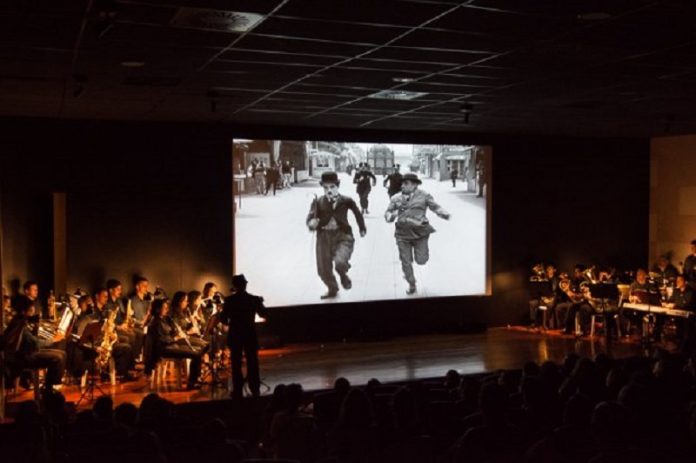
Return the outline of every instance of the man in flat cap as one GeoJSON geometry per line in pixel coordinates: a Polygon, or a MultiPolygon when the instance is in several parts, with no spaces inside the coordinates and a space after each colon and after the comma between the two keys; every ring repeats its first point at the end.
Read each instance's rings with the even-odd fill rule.
{"type": "Polygon", "coordinates": [[[348,276],[348,272],[351,266],[349,262],[354,248],[354,239],[351,226],[348,221],[348,210],[352,211],[354,215],[359,228],[360,236],[364,237],[366,233],[364,218],[353,199],[339,193],[340,182],[336,173],[329,171],[322,173],[320,184],[324,191],[324,195],[313,200],[306,220],[309,230],[317,232],[316,247],[316,258],[318,274],[328,289],[327,293],[321,296],[321,300],[335,298],[338,292],[338,285],[334,273],[334,267],[340,278],[341,285],[347,290],[352,287],[352,282],[348,276]]]}
{"type": "Polygon", "coordinates": [[[435,230],[430,224],[426,216],[426,210],[429,209],[442,218],[446,220],[450,219],[450,214],[435,202],[432,195],[417,187],[422,183],[415,173],[405,173],[402,178],[401,193],[393,196],[385,214],[386,222],[395,222],[395,237],[404,276],[409,285],[407,294],[411,295],[416,292],[416,282],[413,269],[414,260],[419,266],[427,263],[429,259],[429,252],[428,241],[429,237],[435,230]]]}
{"type": "Polygon", "coordinates": [[[233,275],[232,282],[234,293],[225,299],[223,311],[221,315],[221,321],[229,326],[228,337],[228,343],[231,353],[232,380],[233,386],[232,397],[238,399],[243,398],[244,377],[242,373],[242,355],[246,356],[247,372],[247,381],[252,395],[257,398],[260,394],[260,379],[258,353],[259,346],[256,331],[255,318],[257,314],[266,319],[268,315],[262,297],[249,294],[246,290],[248,283],[244,275],[233,275]]]}

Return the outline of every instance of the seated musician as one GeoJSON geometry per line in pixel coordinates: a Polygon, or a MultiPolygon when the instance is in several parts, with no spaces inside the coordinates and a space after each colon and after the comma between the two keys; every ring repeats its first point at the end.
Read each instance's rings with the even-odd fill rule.
{"type": "Polygon", "coordinates": [[[581,331],[584,333],[588,331],[590,317],[594,310],[593,306],[589,302],[586,298],[586,286],[590,283],[585,274],[586,267],[582,264],[577,264],[574,268],[574,272],[566,292],[571,303],[571,305],[565,316],[564,325],[564,334],[573,334],[575,331],[575,322],[576,314],[579,314],[581,331]]]}
{"type": "Polygon", "coordinates": [[[16,297],[13,305],[17,305],[22,298],[27,298],[33,302],[35,307],[35,311],[37,315],[41,318],[46,318],[48,314],[46,309],[39,298],[39,290],[38,283],[32,280],[28,280],[23,284],[22,289],[22,294],[16,297]]]}
{"type": "Polygon", "coordinates": [[[143,324],[148,313],[150,304],[152,300],[152,296],[149,292],[149,281],[144,276],[136,276],[134,279],[134,292],[130,299],[136,329],[140,328],[140,331],[142,331],[143,324]]]}
{"type": "Polygon", "coordinates": [[[189,336],[189,340],[193,346],[202,349],[207,348],[208,343],[201,338],[201,328],[196,319],[195,320],[188,308],[188,294],[182,291],[178,291],[173,296],[171,304],[171,317],[174,322],[180,328],[189,336]]]}
{"type": "Polygon", "coordinates": [[[202,292],[195,290],[193,290],[188,293],[188,310],[191,315],[196,321],[200,326],[204,327],[208,320],[207,314],[204,309],[205,304],[203,303],[202,292]]]}
{"type": "Polygon", "coordinates": [[[690,248],[691,252],[684,260],[683,267],[683,273],[687,283],[692,289],[696,289],[696,240],[692,240],[690,244],[690,248]]]}
{"type": "MultiPolygon", "coordinates": [[[[77,304],[81,311],[78,321],[78,335],[81,335],[87,322],[98,322],[104,324],[110,313],[108,308],[109,292],[103,288],[98,288],[94,294],[93,299],[88,296],[82,296],[77,304]]],[[[135,357],[132,346],[128,343],[122,341],[119,336],[119,340],[113,345],[111,354],[113,358],[116,372],[123,382],[129,381],[135,379],[130,374],[130,370],[134,370],[135,366],[135,357]]],[[[80,365],[76,362],[83,371],[87,370],[93,359],[91,355],[84,355],[87,362],[80,365]]],[[[97,346],[102,342],[102,338],[90,341],[93,346],[97,346]]]]}
{"type": "Polygon", "coordinates": [[[657,280],[662,286],[671,285],[675,280],[679,272],[675,266],[671,264],[667,256],[665,255],[661,255],[656,263],[651,267],[650,271],[655,274],[657,280]]]}
{"type": "MultiPolygon", "coordinates": [[[[677,275],[675,282],[675,287],[670,298],[663,305],[668,308],[692,311],[694,310],[694,302],[693,291],[686,283],[686,278],[682,275],[677,275]]],[[[677,335],[682,341],[686,341],[686,339],[692,333],[689,333],[689,319],[679,317],[675,320],[677,329],[677,335]]]]}
{"type": "MultiPolygon", "coordinates": [[[[645,269],[639,268],[636,272],[636,277],[629,287],[629,298],[627,302],[641,304],[648,304],[650,300],[651,285],[648,279],[648,274],[645,269]]],[[[630,319],[637,325],[642,333],[642,321],[644,314],[622,310],[620,315],[624,319],[630,319]]],[[[661,334],[661,329],[665,318],[661,315],[656,315],[656,322],[653,334],[658,340],[661,334]]]]}
{"type": "MultiPolygon", "coordinates": [[[[52,387],[61,383],[66,363],[66,355],[65,351],[43,347],[43,341],[39,339],[31,325],[35,324],[38,328],[38,318],[36,314],[35,301],[25,297],[17,300],[15,307],[16,313],[8,325],[4,334],[6,339],[5,350],[6,359],[13,378],[19,376],[23,369],[40,368],[46,368],[47,372],[45,380],[46,389],[52,389],[52,387]]],[[[23,377],[22,385],[28,388],[28,384],[23,377]]]]}
{"type": "Polygon", "coordinates": [[[191,359],[187,389],[198,388],[197,384],[201,369],[201,360],[203,352],[188,343],[188,338],[186,334],[178,330],[169,314],[169,301],[164,299],[154,300],[151,306],[151,313],[152,317],[148,326],[148,340],[146,344],[151,347],[146,364],[146,372],[151,371],[155,363],[162,357],[173,358],[184,358],[191,359]]]}
{"type": "MultiPolygon", "coordinates": [[[[544,269],[544,279],[548,281],[550,294],[546,297],[538,295],[529,301],[530,319],[532,329],[534,328],[539,324],[537,319],[540,306],[546,306],[549,315],[551,315],[551,319],[554,319],[553,315],[555,307],[556,299],[554,296],[556,294],[558,287],[559,279],[557,275],[557,269],[555,265],[549,262],[544,269]]],[[[536,280],[540,282],[544,280],[536,280]]]]}
{"type": "Polygon", "coordinates": [[[108,300],[105,307],[107,311],[116,310],[116,316],[115,320],[117,333],[119,337],[119,342],[128,343],[137,357],[142,350],[144,335],[143,330],[136,330],[134,326],[129,326],[127,316],[127,307],[122,297],[123,291],[120,281],[113,279],[107,281],[108,300]]]}

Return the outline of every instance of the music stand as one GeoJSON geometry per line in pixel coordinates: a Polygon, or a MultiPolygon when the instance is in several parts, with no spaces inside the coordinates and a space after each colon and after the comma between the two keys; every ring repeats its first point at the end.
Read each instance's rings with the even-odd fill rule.
{"type": "MultiPolygon", "coordinates": [[[[86,325],[78,342],[80,346],[89,350],[96,351],[98,347],[96,342],[102,334],[102,324],[98,321],[93,321],[86,325]]],[[[101,393],[102,397],[108,394],[97,384],[98,374],[96,371],[96,361],[93,359],[90,364],[88,372],[87,383],[85,388],[76,404],[78,408],[82,400],[87,398],[90,402],[94,402],[95,388],[101,393]]]]}

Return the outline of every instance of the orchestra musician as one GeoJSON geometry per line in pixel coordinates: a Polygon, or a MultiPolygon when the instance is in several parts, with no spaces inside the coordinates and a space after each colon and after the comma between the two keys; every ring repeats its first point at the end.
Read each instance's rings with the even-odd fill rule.
{"type": "Polygon", "coordinates": [[[148,313],[150,304],[152,300],[152,296],[149,292],[149,281],[144,276],[136,276],[134,279],[134,291],[130,299],[136,329],[140,328],[140,331],[142,331],[143,324],[148,313]]]}
{"type": "MultiPolygon", "coordinates": [[[[77,304],[81,311],[78,321],[78,335],[81,335],[87,323],[96,321],[103,324],[108,318],[110,309],[108,308],[109,296],[109,291],[103,288],[98,288],[94,294],[93,299],[88,296],[81,297],[77,304]]],[[[122,382],[127,382],[135,379],[129,372],[135,368],[135,355],[132,347],[128,342],[123,342],[119,335],[119,339],[112,347],[111,356],[113,357],[116,374],[121,378],[122,382]]],[[[93,346],[100,345],[102,338],[90,341],[93,346]]],[[[86,358],[91,361],[91,356],[87,355],[86,358]]],[[[89,369],[85,365],[82,371],[89,369]]]]}
{"type": "MultiPolygon", "coordinates": [[[[33,368],[46,368],[45,386],[49,391],[56,385],[60,384],[64,373],[67,359],[65,351],[45,347],[44,341],[37,336],[38,324],[38,318],[36,310],[36,302],[28,297],[24,297],[17,300],[15,307],[16,312],[5,331],[5,356],[12,378],[16,378],[24,369],[33,368]]],[[[20,377],[23,388],[29,388],[28,378],[20,377]]]]}
{"type": "MultiPolygon", "coordinates": [[[[682,310],[694,311],[695,305],[693,290],[686,284],[686,278],[682,275],[677,275],[675,282],[675,286],[671,296],[663,306],[670,308],[674,308],[682,310]]],[[[690,323],[689,319],[679,317],[675,319],[677,331],[677,336],[681,341],[682,347],[686,347],[692,341],[690,340],[692,333],[690,327],[690,323]]]]}
{"type": "Polygon", "coordinates": [[[573,276],[564,290],[570,300],[571,304],[565,315],[564,324],[564,334],[572,334],[575,330],[575,315],[579,313],[581,330],[583,333],[587,332],[590,317],[594,310],[593,306],[590,303],[587,289],[590,282],[585,274],[586,268],[583,264],[577,264],[574,268],[573,276]]]}
{"type": "Polygon", "coordinates": [[[690,244],[690,248],[691,252],[685,259],[683,265],[683,270],[682,272],[685,278],[687,283],[692,289],[696,289],[696,240],[692,240],[690,244]]]}
{"type": "Polygon", "coordinates": [[[656,263],[651,267],[650,272],[654,274],[659,282],[663,285],[669,285],[673,284],[677,277],[679,273],[676,267],[670,263],[669,258],[665,255],[661,255],[656,263]]]}
{"type": "Polygon", "coordinates": [[[544,278],[535,281],[544,281],[548,282],[551,295],[550,297],[546,297],[538,295],[529,301],[529,308],[531,327],[534,328],[538,325],[537,320],[539,306],[546,305],[548,313],[551,317],[551,321],[555,319],[555,305],[557,301],[556,295],[558,290],[558,285],[560,280],[557,274],[557,268],[555,264],[549,263],[541,271],[537,278],[544,278]]]}
{"type": "Polygon", "coordinates": [[[119,280],[111,279],[107,281],[108,300],[105,309],[109,312],[115,309],[116,313],[115,321],[117,333],[119,338],[119,342],[127,343],[131,346],[133,352],[139,355],[143,346],[144,334],[142,330],[136,330],[134,326],[129,326],[127,308],[122,296],[123,292],[122,285],[119,280]]]}
{"type": "MultiPolygon", "coordinates": [[[[645,269],[639,268],[636,272],[635,280],[629,285],[629,295],[628,302],[633,303],[648,304],[650,301],[650,283],[648,279],[648,274],[645,269]]],[[[631,320],[639,329],[642,334],[642,322],[643,314],[622,310],[621,311],[621,318],[624,320],[631,320]]],[[[664,317],[657,315],[654,333],[659,335],[664,317]]]]}
{"type": "MultiPolygon", "coordinates": [[[[189,339],[185,332],[178,327],[170,315],[169,301],[165,299],[156,299],[151,305],[151,318],[148,327],[148,338],[152,335],[152,364],[162,357],[191,359],[186,389],[191,390],[199,387],[198,380],[201,370],[202,356],[204,352],[189,344],[189,339]]],[[[146,370],[151,371],[152,365],[146,365],[146,370]]]]}
{"type": "Polygon", "coordinates": [[[177,291],[173,296],[171,303],[170,315],[173,320],[189,337],[189,342],[195,347],[202,349],[207,348],[208,343],[201,338],[201,329],[197,322],[194,319],[188,308],[188,294],[182,291],[177,291]]]}
{"type": "Polygon", "coordinates": [[[46,307],[44,307],[39,297],[39,287],[37,281],[29,280],[24,283],[22,288],[23,294],[17,297],[18,298],[14,301],[14,305],[17,305],[19,301],[23,298],[27,298],[34,303],[35,310],[37,315],[41,318],[45,318],[48,316],[46,307]]]}
{"type": "Polygon", "coordinates": [[[231,354],[232,377],[233,385],[232,397],[238,399],[243,397],[244,378],[242,372],[242,355],[246,357],[247,375],[247,381],[253,397],[260,396],[260,379],[258,355],[259,346],[256,332],[255,319],[257,314],[265,319],[268,315],[262,297],[249,294],[246,290],[247,286],[247,281],[244,274],[233,276],[232,282],[234,293],[226,298],[220,320],[229,327],[228,342],[231,354]]]}

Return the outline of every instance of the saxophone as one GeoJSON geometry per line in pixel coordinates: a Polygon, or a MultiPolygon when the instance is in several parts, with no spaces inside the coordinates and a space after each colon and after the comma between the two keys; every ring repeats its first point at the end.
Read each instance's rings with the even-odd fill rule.
{"type": "Polygon", "coordinates": [[[134,312],[132,307],[132,303],[130,298],[128,298],[128,300],[126,310],[126,319],[125,317],[126,326],[130,329],[134,328],[136,323],[136,321],[134,317],[134,312]]]}
{"type": "Polygon", "coordinates": [[[111,356],[113,345],[117,342],[118,338],[116,331],[115,318],[118,310],[112,310],[109,314],[108,318],[104,321],[102,332],[103,338],[97,350],[98,354],[97,358],[95,361],[98,368],[102,371],[108,370],[108,364],[111,356]]]}

